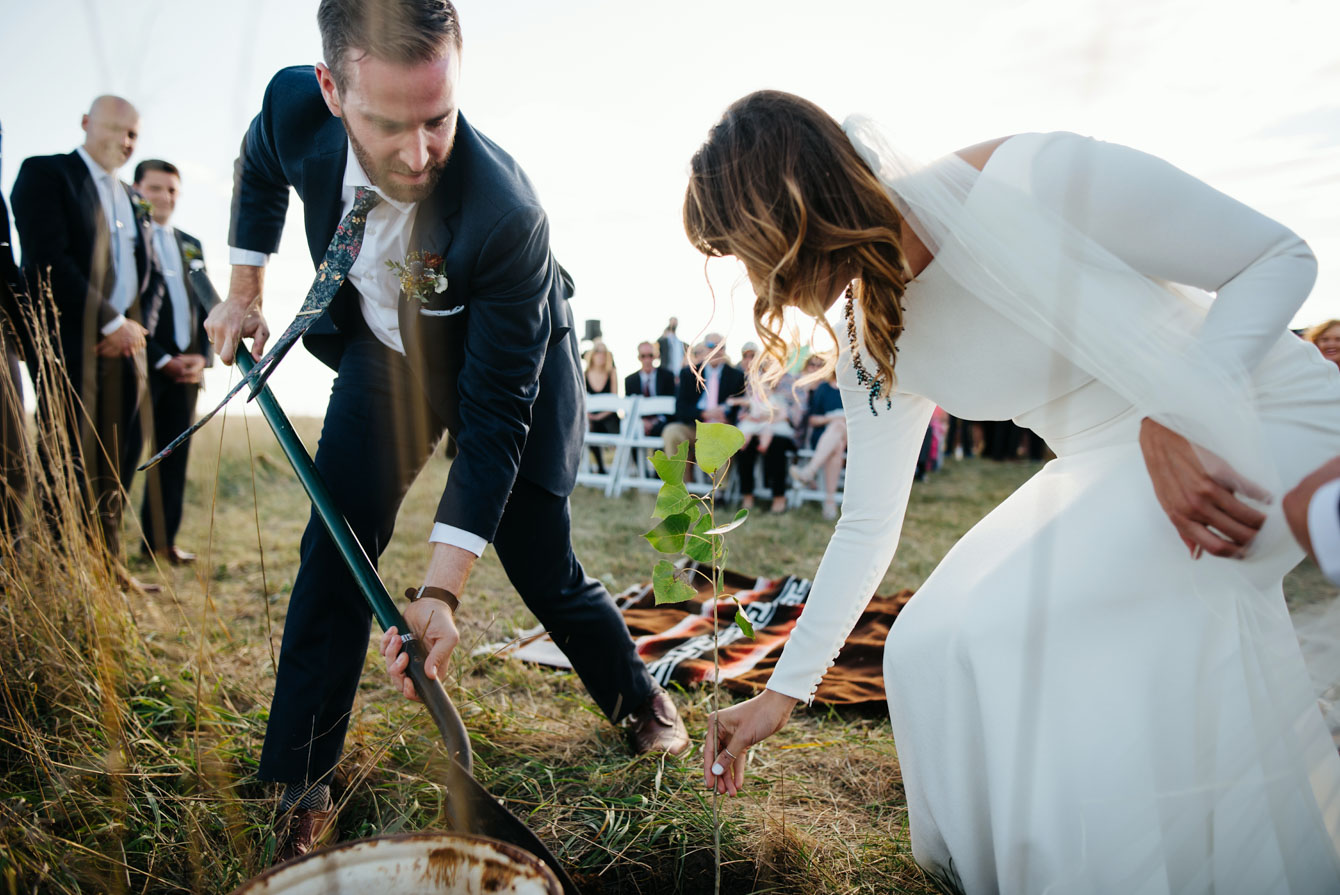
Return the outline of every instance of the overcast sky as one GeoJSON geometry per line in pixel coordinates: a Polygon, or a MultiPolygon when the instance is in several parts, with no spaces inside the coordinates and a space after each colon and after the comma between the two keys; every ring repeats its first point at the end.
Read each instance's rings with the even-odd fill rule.
{"type": "MultiPolygon", "coordinates": [[[[673,4],[594,0],[459,0],[465,45],[461,108],[473,124],[509,150],[529,173],[549,214],[555,251],[577,280],[576,318],[600,320],[622,372],[635,367],[635,342],[658,335],[669,315],[678,315],[685,339],[712,327],[729,333],[733,355],[751,334],[750,291],[730,260],[706,265],[717,291],[715,305],[705,280],[705,264],[683,237],[680,212],[688,158],[729,101],[766,86],[806,95],[839,117],[862,111],[881,122],[894,142],[925,158],[998,135],[1035,130],[1072,130],[1152,151],[1282,221],[1309,241],[1321,260],[1321,278],[1297,325],[1340,314],[1340,3],[1332,0],[966,0],[799,3],[788,0],[684,0],[673,4]]],[[[174,223],[201,238],[219,290],[227,287],[227,220],[233,158],[269,78],[278,68],[320,60],[314,0],[240,0],[232,4],[130,0],[57,4],[0,0],[0,119],[6,132],[0,187],[7,195],[24,156],[70,151],[82,141],[79,118],[95,94],[114,91],[132,100],[143,114],[139,147],[123,175],[142,157],[164,157],[183,169],[183,192],[174,223]]],[[[287,324],[309,286],[312,273],[296,200],[282,246],[266,279],[266,313],[275,332],[287,324]]],[[[304,352],[293,352],[270,382],[293,413],[318,414],[324,408],[330,375],[304,352]]],[[[220,367],[207,374],[208,393],[221,394],[230,372],[220,367]]]]}

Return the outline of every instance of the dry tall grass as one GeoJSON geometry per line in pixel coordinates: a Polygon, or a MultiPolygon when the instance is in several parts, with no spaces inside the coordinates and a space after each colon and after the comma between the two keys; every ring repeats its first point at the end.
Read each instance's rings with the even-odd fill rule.
{"type": "MultiPolygon", "coordinates": [[[[54,498],[65,522],[55,538],[30,509],[23,541],[0,544],[0,891],[11,893],[221,893],[265,868],[273,852],[273,791],[255,780],[278,643],[308,504],[262,420],[235,416],[214,421],[196,437],[181,543],[201,554],[195,569],[134,567],[166,585],[163,596],[122,595],[108,560],[76,533],[85,508],[58,461],[54,498]]],[[[713,874],[711,813],[694,752],[683,760],[629,759],[620,732],[606,725],[574,677],[468,654],[468,649],[532,623],[490,552],[476,568],[461,615],[463,638],[447,684],[471,732],[480,780],[549,843],[588,893],[709,892],[713,874]]],[[[744,797],[723,803],[723,892],[927,893],[933,891],[910,859],[900,775],[885,716],[874,711],[800,711],[791,725],[757,752],[744,797]]],[[[387,687],[376,654],[370,649],[337,786],[341,838],[445,827],[443,752],[430,721],[387,687]]],[[[954,465],[915,490],[901,550],[881,589],[917,586],[960,534],[1031,472],[1032,467],[966,462],[954,465]]],[[[615,501],[581,488],[573,497],[574,539],[588,570],[617,591],[646,579],[655,557],[637,535],[648,527],[652,496],[631,494],[615,501]]],[[[732,540],[732,566],[758,575],[813,571],[831,530],[813,506],[781,517],[758,516],[732,540]]],[[[438,456],[411,492],[380,568],[393,593],[421,575],[426,533],[448,468],[438,456]]],[[[699,691],[675,695],[697,740],[707,717],[708,695],[699,691]]],[[[1291,578],[1292,594],[1321,593],[1327,586],[1308,568],[1291,578]]],[[[137,545],[136,514],[127,511],[125,544],[137,545]]],[[[298,420],[299,432],[313,445],[319,422],[298,420]]]]}

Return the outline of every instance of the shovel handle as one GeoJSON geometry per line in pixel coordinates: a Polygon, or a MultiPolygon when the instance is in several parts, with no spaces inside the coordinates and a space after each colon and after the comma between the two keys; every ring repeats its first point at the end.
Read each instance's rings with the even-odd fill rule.
{"type": "MultiPolygon", "coordinates": [[[[468,775],[473,772],[472,751],[464,724],[440,682],[428,676],[425,668],[426,652],[396,607],[345,517],[339,511],[315,465],[282,409],[266,385],[258,395],[256,400],[334,543],[341,554],[383,630],[394,626],[401,632],[402,646],[410,655],[409,674],[419,695],[443,737],[450,754],[468,775]]],[[[235,360],[245,375],[256,364],[250,351],[239,343],[235,360]]]]}

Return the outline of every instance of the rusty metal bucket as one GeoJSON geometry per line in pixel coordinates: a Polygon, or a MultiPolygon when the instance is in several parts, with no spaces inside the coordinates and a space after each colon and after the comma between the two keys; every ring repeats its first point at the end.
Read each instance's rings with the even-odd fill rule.
{"type": "Polygon", "coordinates": [[[241,886],[232,895],[450,895],[562,895],[563,887],[542,860],[511,844],[481,836],[451,833],[424,833],[374,837],[338,845],[277,866],[241,886]]]}

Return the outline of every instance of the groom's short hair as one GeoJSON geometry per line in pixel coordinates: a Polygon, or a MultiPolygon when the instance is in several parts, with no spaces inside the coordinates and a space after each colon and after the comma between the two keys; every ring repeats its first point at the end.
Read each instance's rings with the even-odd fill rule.
{"type": "Polygon", "coordinates": [[[345,65],[351,51],[360,51],[385,61],[400,63],[420,63],[440,58],[448,40],[459,53],[462,41],[457,13],[450,0],[321,0],[317,15],[324,57],[338,87],[343,90],[345,83],[345,65]]]}

